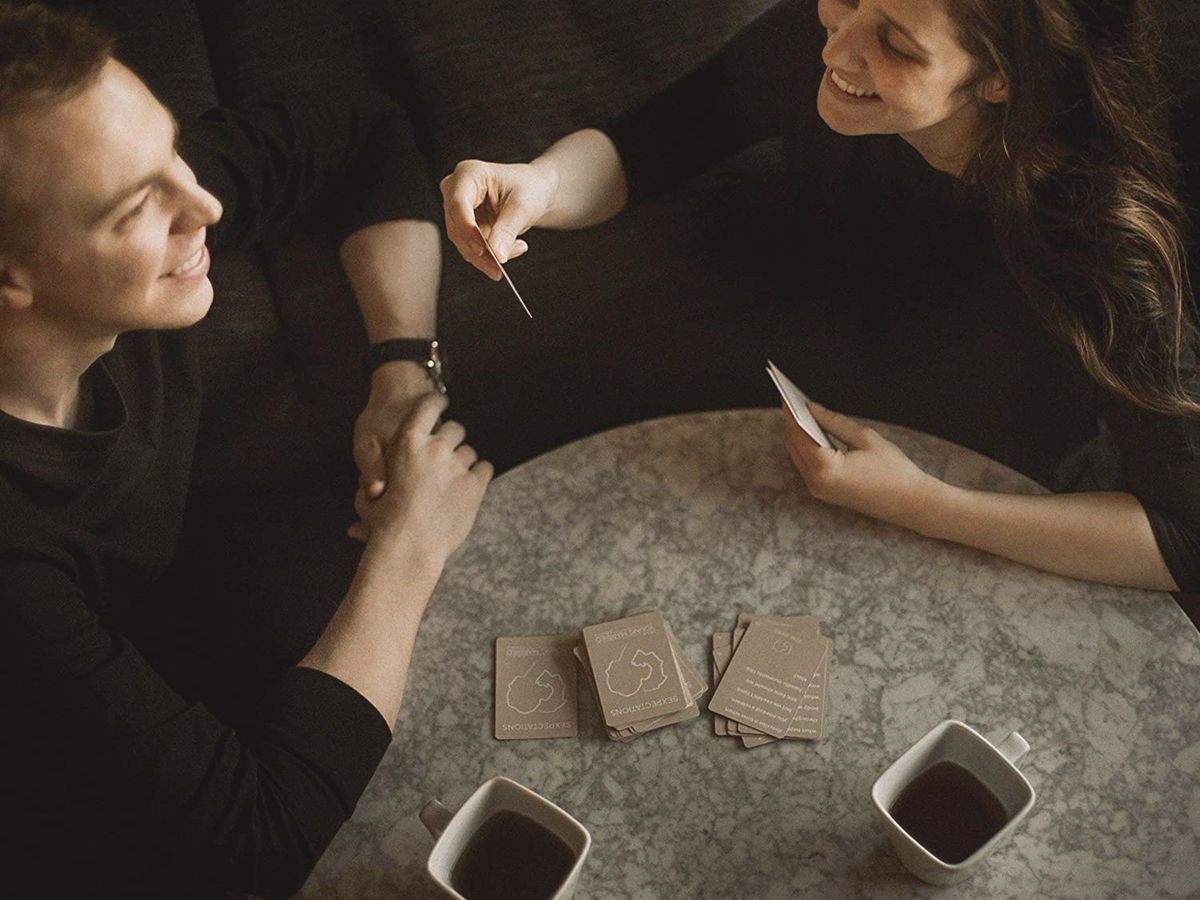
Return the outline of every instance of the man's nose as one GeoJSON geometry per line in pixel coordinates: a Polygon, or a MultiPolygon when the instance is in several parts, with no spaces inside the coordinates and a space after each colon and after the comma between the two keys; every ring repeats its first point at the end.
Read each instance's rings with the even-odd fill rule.
{"type": "Polygon", "coordinates": [[[215,196],[199,185],[194,182],[182,186],[182,201],[180,213],[176,218],[176,231],[185,232],[215,224],[221,217],[223,210],[221,203],[215,196]]]}

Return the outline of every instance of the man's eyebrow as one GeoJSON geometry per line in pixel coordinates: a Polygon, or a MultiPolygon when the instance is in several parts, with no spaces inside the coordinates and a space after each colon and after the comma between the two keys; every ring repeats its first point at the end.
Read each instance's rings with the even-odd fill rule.
{"type": "MultiPolygon", "coordinates": [[[[129,198],[161,179],[165,170],[157,169],[134,183],[122,188],[107,202],[103,206],[96,216],[94,221],[98,222],[103,219],[129,198]]],[[[172,146],[173,152],[177,152],[180,145],[180,126],[174,114],[167,110],[172,126],[172,146]]]]}
{"type": "Polygon", "coordinates": [[[912,43],[918,51],[927,56],[929,55],[925,47],[918,41],[915,38],[910,31],[890,16],[885,13],[881,12],[882,17],[894,28],[898,31],[912,43]]]}

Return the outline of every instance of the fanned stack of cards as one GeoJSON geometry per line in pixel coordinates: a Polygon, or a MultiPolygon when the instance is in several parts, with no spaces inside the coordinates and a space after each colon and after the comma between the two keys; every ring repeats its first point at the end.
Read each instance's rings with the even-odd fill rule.
{"type": "Polygon", "coordinates": [[[648,610],[617,620],[585,627],[582,632],[583,641],[573,649],[592,689],[606,724],[606,732],[611,740],[625,742],[656,729],[697,717],[700,710],[696,702],[708,688],[700,674],[682,653],[664,616],[656,610],[648,610]]]}
{"type": "Polygon", "coordinates": [[[822,736],[829,711],[828,682],[832,651],[832,639],[820,634],[818,618],[810,615],[775,617],[741,614],[733,633],[717,633],[712,636],[714,682],[718,685],[707,706],[714,715],[714,731],[719,735],[741,738],[744,747],[755,747],[781,739],[817,740],[822,736]]]}

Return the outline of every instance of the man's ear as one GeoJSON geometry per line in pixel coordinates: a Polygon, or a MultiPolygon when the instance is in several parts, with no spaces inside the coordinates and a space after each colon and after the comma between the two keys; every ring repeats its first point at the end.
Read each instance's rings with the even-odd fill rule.
{"type": "Polygon", "coordinates": [[[986,102],[996,104],[1006,103],[1009,99],[1009,91],[1007,83],[1001,74],[997,73],[979,86],[979,95],[986,102]]]}
{"type": "Polygon", "coordinates": [[[0,311],[27,309],[32,303],[33,295],[31,283],[24,269],[7,257],[0,255],[0,311]]]}

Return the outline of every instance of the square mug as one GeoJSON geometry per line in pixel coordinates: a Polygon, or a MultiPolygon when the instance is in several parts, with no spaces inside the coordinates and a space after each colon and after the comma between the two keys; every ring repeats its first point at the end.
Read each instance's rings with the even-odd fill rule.
{"type": "Polygon", "coordinates": [[[997,748],[973,729],[958,720],[947,720],[936,726],[892,764],[876,781],[872,790],[874,806],[903,864],[913,875],[931,884],[946,885],[966,879],[977,864],[1010,836],[1032,807],[1036,792],[1014,763],[1030,748],[1027,742],[1014,731],[997,748]],[[980,781],[1003,807],[1004,821],[986,841],[962,861],[950,862],[937,856],[906,830],[892,814],[893,807],[904,790],[920,775],[939,762],[954,762],[980,781]]]}
{"type": "Polygon", "coordinates": [[[482,825],[494,814],[505,811],[516,813],[528,818],[566,845],[573,860],[560,885],[544,900],[568,900],[574,895],[582,869],[591,845],[591,835],[583,825],[562,809],[533,791],[505,777],[495,777],[478,787],[456,812],[452,812],[435,799],[430,801],[420,810],[419,818],[436,840],[427,862],[427,871],[430,878],[447,896],[456,900],[473,900],[460,893],[452,884],[452,874],[456,864],[482,825]]]}

